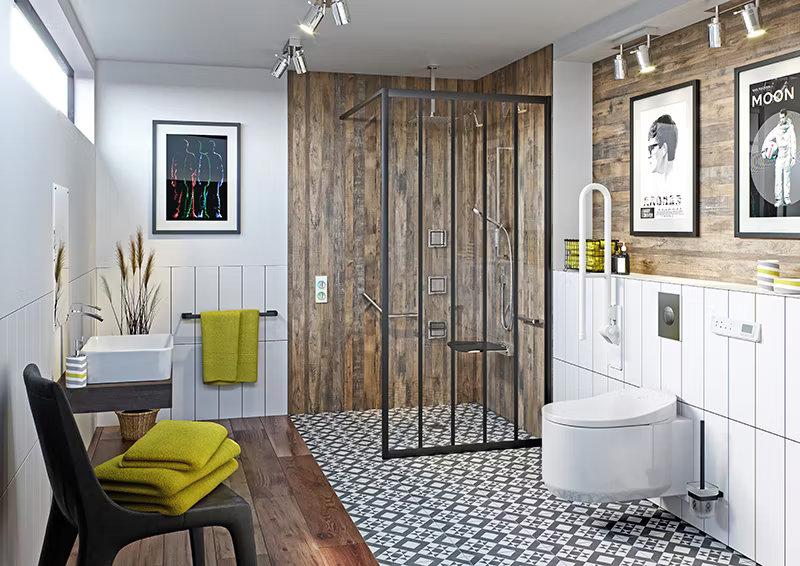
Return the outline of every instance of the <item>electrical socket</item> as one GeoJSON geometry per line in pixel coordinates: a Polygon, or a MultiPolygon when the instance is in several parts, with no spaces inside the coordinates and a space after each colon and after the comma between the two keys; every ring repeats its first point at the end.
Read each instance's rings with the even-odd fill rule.
{"type": "Polygon", "coordinates": [[[315,276],[315,285],[314,289],[315,295],[315,302],[318,304],[328,303],[328,285],[327,276],[315,276]]]}

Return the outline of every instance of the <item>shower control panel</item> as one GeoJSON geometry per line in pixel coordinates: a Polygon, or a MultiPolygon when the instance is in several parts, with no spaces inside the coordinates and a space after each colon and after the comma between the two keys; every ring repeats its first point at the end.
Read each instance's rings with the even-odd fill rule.
{"type": "Polygon", "coordinates": [[[711,332],[715,334],[731,338],[754,342],[761,342],[761,325],[760,323],[713,317],[711,319],[711,332]]]}

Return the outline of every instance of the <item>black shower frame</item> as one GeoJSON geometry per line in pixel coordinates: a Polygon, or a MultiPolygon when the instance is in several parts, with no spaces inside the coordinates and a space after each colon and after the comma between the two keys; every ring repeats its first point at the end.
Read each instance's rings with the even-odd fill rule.
{"type": "MultiPolygon", "coordinates": [[[[552,223],[551,196],[552,174],[551,150],[552,140],[552,96],[491,94],[383,88],[340,116],[342,121],[381,98],[381,384],[381,446],[383,459],[541,446],[541,438],[519,439],[519,363],[518,260],[513,263],[514,377],[514,440],[489,442],[487,438],[487,350],[482,351],[483,429],[483,443],[455,444],[455,396],[456,352],[451,348],[451,445],[422,446],[422,371],[424,328],[422,308],[423,300],[423,243],[419,234],[418,273],[418,390],[420,398],[418,404],[418,448],[389,449],[389,338],[390,334],[389,251],[389,213],[390,196],[389,177],[390,99],[416,99],[418,103],[418,212],[421,222],[423,210],[423,108],[425,100],[442,100],[450,102],[450,154],[451,240],[455,233],[456,183],[455,151],[456,147],[455,101],[481,102],[483,124],[487,124],[487,102],[513,103],[514,181],[514,249],[518,251],[519,161],[519,141],[518,104],[542,104],[545,110],[544,267],[545,297],[545,331],[544,374],[545,403],[552,402],[552,336],[550,330],[552,315],[552,290],[551,257],[552,223]]],[[[488,318],[486,282],[488,261],[487,247],[488,229],[486,206],[488,188],[487,165],[488,138],[485,132],[482,138],[482,197],[484,205],[482,257],[483,297],[483,343],[488,339],[488,318]]],[[[451,333],[455,328],[456,278],[451,277],[451,333]]],[[[451,244],[451,274],[455,268],[456,260],[455,246],[451,244]]]]}

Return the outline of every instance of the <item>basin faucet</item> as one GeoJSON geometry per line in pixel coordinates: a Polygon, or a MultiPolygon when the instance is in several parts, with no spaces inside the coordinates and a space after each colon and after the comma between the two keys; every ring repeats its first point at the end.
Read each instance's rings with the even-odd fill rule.
{"type": "MultiPolygon", "coordinates": [[[[87,317],[94,319],[102,323],[104,319],[99,315],[94,312],[88,312],[83,310],[83,308],[88,308],[97,311],[101,311],[100,307],[79,303],[74,303],[69,310],[67,321],[73,314],[77,314],[80,317],[87,317]]],[[[75,355],[79,353],[85,342],[83,332],[83,326],[81,322],[81,327],[80,338],[75,340],[75,355]]]]}

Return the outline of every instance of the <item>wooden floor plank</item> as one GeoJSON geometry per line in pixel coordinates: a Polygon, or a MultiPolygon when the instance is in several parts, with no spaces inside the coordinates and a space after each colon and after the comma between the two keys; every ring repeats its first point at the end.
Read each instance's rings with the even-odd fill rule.
{"type": "Polygon", "coordinates": [[[279,459],[298,506],[319,546],[341,546],[362,543],[363,539],[313,457],[309,455],[279,459]]]}
{"type": "Polygon", "coordinates": [[[326,566],[364,566],[379,565],[368,546],[364,543],[350,545],[329,547],[321,548],[321,552],[326,563],[326,566]]]}
{"type": "Polygon", "coordinates": [[[276,454],[279,458],[284,457],[310,455],[310,452],[302,438],[297,431],[289,416],[272,416],[270,417],[261,417],[262,423],[268,435],[276,454]]]}
{"type": "Polygon", "coordinates": [[[164,550],[165,536],[161,535],[144,539],[141,541],[139,561],[134,564],[145,564],[149,566],[170,566],[164,564],[164,550]]]}
{"type": "Polygon", "coordinates": [[[269,554],[274,564],[287,565],[323,566],[325,562],[313,538],[303,517],[292,498],[288,497],[279,499],[259,498],[254,499],[254,503],[269,554]]]}
{"type": "Polygon", "coordinates": [[[279,461],[259,418],[231,419],[234,439],[242,448],[240,461],[245,473],[251,496],[255,499],[260,498],[287,498],[291,495],[289,486],[279,461]]]}
{"type": "Polygon", "coordinates": [[[164,564],[171,566],[192,566],[192,562],[190,545],[188,531],[183,531],[164,535],[164,564]]]}

